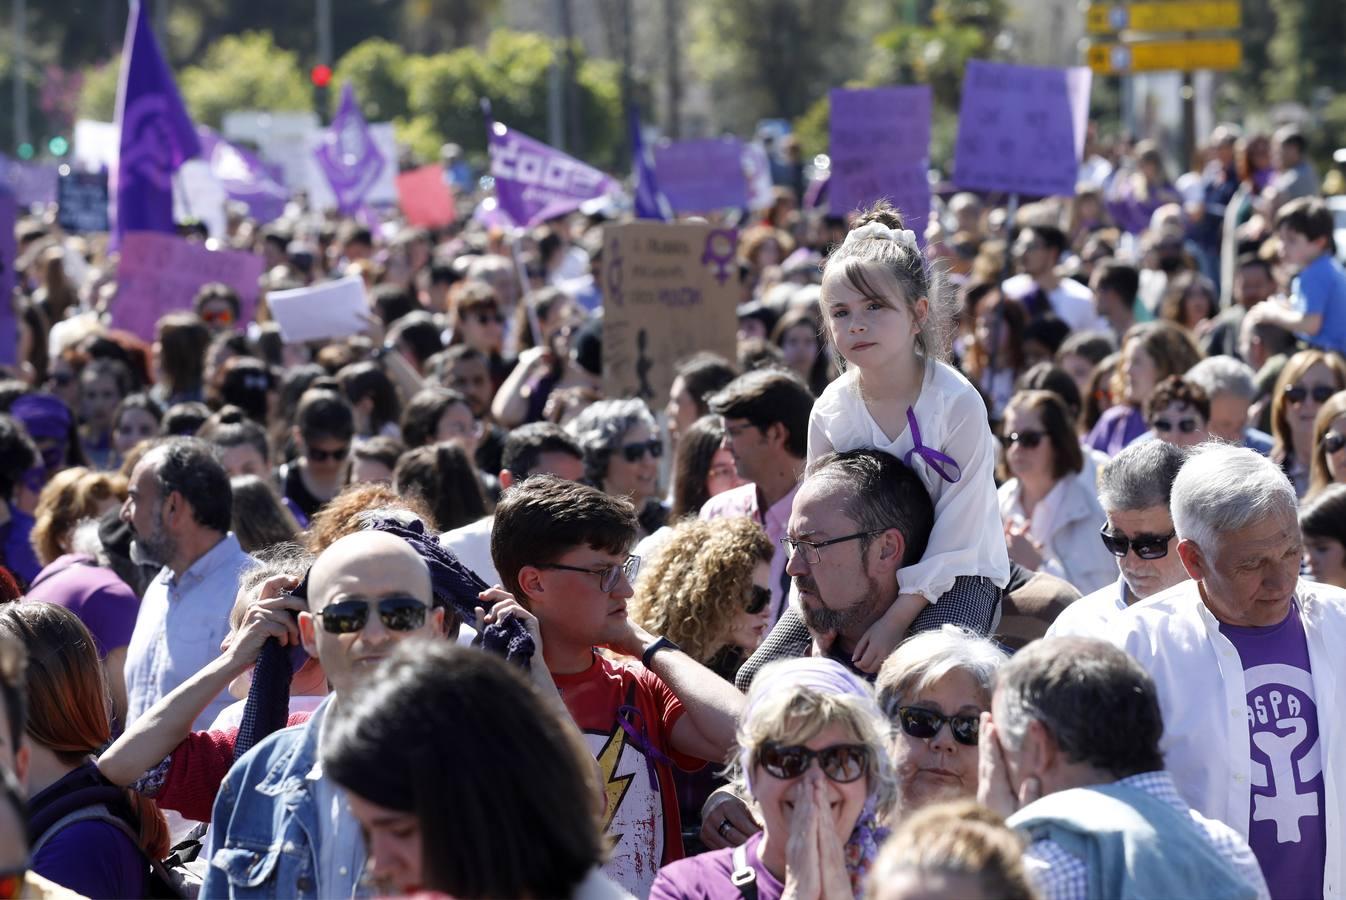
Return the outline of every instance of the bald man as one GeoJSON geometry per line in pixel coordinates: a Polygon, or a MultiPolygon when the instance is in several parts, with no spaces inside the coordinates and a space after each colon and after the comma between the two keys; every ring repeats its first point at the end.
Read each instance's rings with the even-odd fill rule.
{"type": "Polygon", "coordinates": [[[222,785],[213,810],[208,869],[200,897],[349,898],[358,894],[366,852],[356,820],[349,812],[344,792],[323,775],[318,755],[323,723],[333,704],[344,702],[401,640],[443,635],[443,609],[434,609],[428,566],[408,543],[387,533],[367,531],[347,536],[327,547],[309,572],[308,610],[298,614],[300,638],[306,651],[320,661],[333,691],[306,723],[272,734],[237,761],[222,785]]]}

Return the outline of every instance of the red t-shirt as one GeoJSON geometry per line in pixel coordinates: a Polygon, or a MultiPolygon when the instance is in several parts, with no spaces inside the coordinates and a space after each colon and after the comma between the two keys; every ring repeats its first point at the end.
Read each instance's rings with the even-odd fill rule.
{"type": "Polygon", "coordinates": [[[673,751],[670,740],[672,728],[685,711],[681,702],[660,678],[633,659],[609,659],[595,652],[593,664],[582,673],[552,676],[566,705],[599,763],[607,798],[604,825],[615,846],[603,872],[637,897],[646,897],[659,866],[684,857],[675,784],[667,761],[689,772],[703,767],[705,761],[673,751]],[[647,756],[642,743],[656,751],[647,756]],[[630,728],[621,727],[619,712],[630,728]]]}

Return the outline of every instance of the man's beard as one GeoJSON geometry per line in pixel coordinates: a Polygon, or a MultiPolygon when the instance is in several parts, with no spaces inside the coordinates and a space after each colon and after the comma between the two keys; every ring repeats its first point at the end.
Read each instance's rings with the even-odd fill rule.
{"type": "Polygon", "coordinates": [[[133,563],[143,566],[165,566],[176,550],[174,539],[156,522],[155,533],[142,537],[137,535],[131,541],[130,556],[133,563]]]}
{"type": "Polygon", "coordinates": [[[801,602],[800,608],[807,627],[815,635],[828,634],[857,638],[877,619],[876,608],[879,602],[879,586],[876,579],[864,578],[864,589],[852,603],[841,609],[834,609],[824,605],[816,584],[811,577],[798,576],[794,579],[799,587],[812,593],[819,601],[818,605],[812,606],[801,602]]]}

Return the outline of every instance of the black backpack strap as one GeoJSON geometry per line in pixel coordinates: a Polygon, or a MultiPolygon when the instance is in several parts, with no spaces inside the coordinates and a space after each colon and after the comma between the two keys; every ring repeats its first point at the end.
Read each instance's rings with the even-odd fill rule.
{"type": "Polygon", "coordinates": [[[735,847],[732,856],[734,869],[730,877],[731,882],[738,890],[744,900],[758,900],[758,887],[756,883],[756,870],[748,863],[746,843],[735,847]]]}

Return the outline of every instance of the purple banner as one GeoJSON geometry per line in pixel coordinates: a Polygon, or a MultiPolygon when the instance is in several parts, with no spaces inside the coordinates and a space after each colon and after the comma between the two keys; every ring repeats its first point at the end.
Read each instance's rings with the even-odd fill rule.
{"type": "Polygon", "coordinates": [[[365,205],[367,196],[379,180],[385,165],[389,164],[380,151],[358,106],[351,86],[347,83],[343,88],[339,109],[315,154],[320,166],[331,185],[340,213],[350,215],[365,205]]]}
{"type": "Polygon", "coordinates": [[[952,181],[960,188],[1038,196],[1074,194],[1087,121],[1091,74],[1087,68],[1044,68],[969,60],[964,77],[952,181]]]}
{"type": "Polygon", "coordinates": [[[258,281],[264,270],[263,256],[235,251],[210,251],[202,244],[174,236],[152,233],[131,233],[124,236],[117,273],[118,289],[110,309],[114,326],[131,331],[146,341],[154,341],[157,320],[167,313],[190,309],[193,297],[200,287],[211,282],[222,282],[233,288],[241,299],[241,323],[252,321],[259,294],[258,281]]]}
{"type": "Polygon", "coordinates": [[[112,188],[114,195],[114,240],[129,231],[174,232],[172,176],[185,161],[200,154],[201,149],[193,124],[185,109],[171,73],[161,53],[141,1],[133,0],[125,42],[116,116],[119,133],[119,159],[112,188]]]}
{"type": "Polygon", "coordinates": [[[0,182],[7,186],[19,208],[26,209],[36,204],[47,205],[56,201],[59,166],[54,163],[38,163],[12,160],[0,153],[0,182]]]}
{"type": "Polygon", "coordinates": [[[230,200],[246,205],[251,216],[262,225],[282,216],[290,194],[280,181],[278,174],[251,152],[224,139],[206,126],[200,126],[198,130],[203,149],[203,156],[209,164],[212,174],[224,189],[230,200]]]}
{"type": "Polygon", "coordinates": [[[930,188],[928,179],[932,97],[929,85],[863,89],[837,89],[830,91],[830,144],[831,172],[828,187],[829,206],[834,215],[843,216],[883,198],[899,209],[907,226],[922,242],[930,205],[930,188]]]}
{"type": "Polygon", "coordinates": [[[0,305],[0,365],[14,365],[17,361],[17,340],[18,336],[14,305],[11,301],[16,281],[15,267],[17,254],[15,227],[17,215],[16,203],[6,185],[0,184],[0,298],[5,299],[0,305]]]}
{"type": "Polygon", "coordinates": [[[517,226],[531,227],[552,218],[568,214],[585,202],[618,191],[618,184],[603,172],[499,122],[488,122],[489,152],[499,207],[517,226]]]}
{"type": "Polygon", "coordinates": [[[741,208],[747,205],[747,184],[743,169],[743,146],[737,138],[671,142],[655,148],[655,166],[660,188],[675,213],[703,213],[724,208],[741,208]]]}

